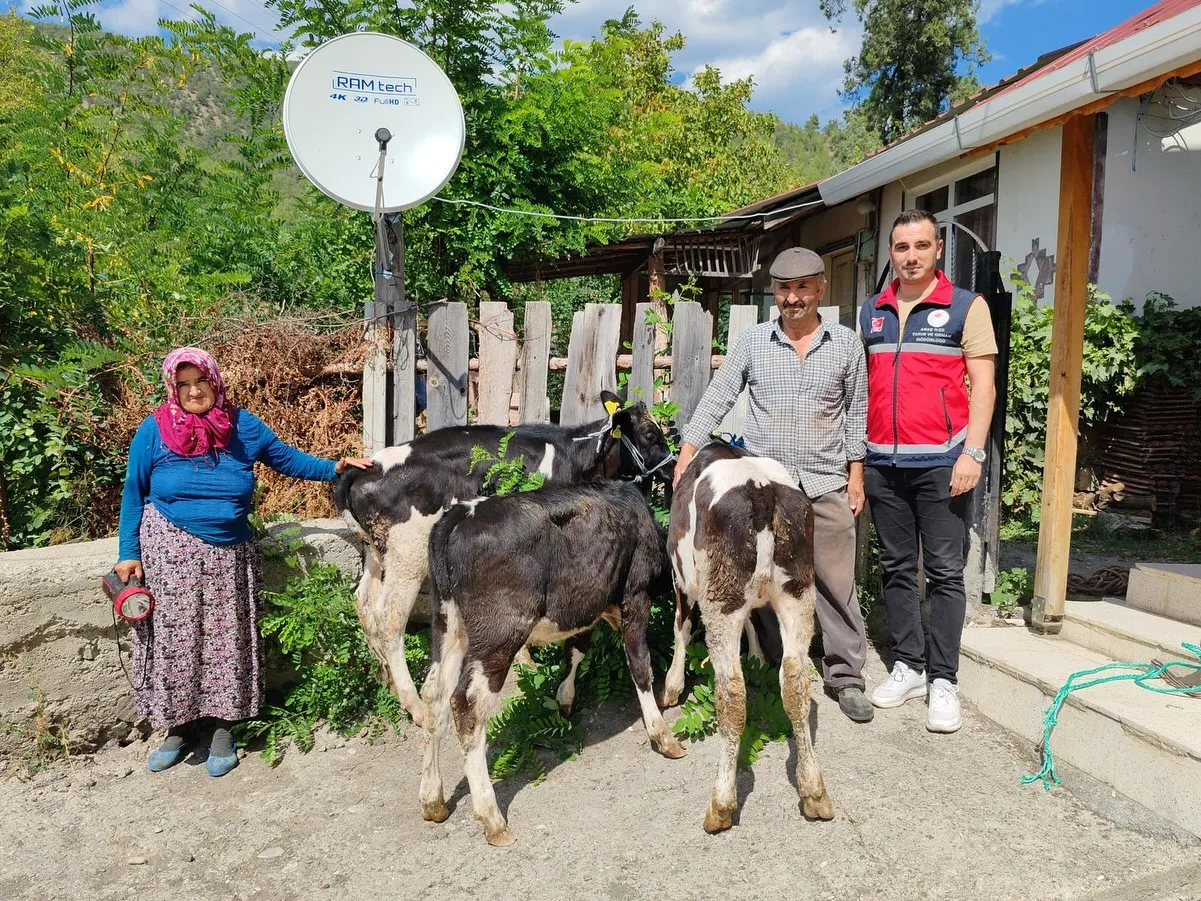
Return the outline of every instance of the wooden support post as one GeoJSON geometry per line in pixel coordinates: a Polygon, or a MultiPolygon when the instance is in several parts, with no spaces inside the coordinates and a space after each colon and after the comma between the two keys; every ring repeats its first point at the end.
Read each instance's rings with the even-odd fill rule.
{"type": "Polygon", "coordinates": [[[1071,537],[1072,507],[1075,479],[1091,217],[1095,129],[1094,115],[1069,118],[1062,128],[1056,279],[1053,314],[1048,411],[1043,488],[1031,626],[1045,634],[1057,634],[1061,628],[1065,604],[1071,537]]]}
{"type": "Polygon", "coordinates": [[[415,398],[417,309],[415,304],[407,300],[405,292],[404,271],[404,245],[403,224],[398,215],[394,225],[395,240],[392,244],[393,289],[389,300],[392,326],[392,426],[389,443],[396,445],[411,441],[415,436],[415,398]]]}
{"type": "Polygon", "coordinates": [[[364,340],[366,347],[363,368],[362,398],[363,418],[363,452],[369,455],[387,447],[389,410],[387,400],[389,339],[388,334],[390,306],[395,292],[390,275],[390,251],[384,237],[382,224],[376,222],[375,229],[374,290],[372,299],[366,302],[364,340]]]}

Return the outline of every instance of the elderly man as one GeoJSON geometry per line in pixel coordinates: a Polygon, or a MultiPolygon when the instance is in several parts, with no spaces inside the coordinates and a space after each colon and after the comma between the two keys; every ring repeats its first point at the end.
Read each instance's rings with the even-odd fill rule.
{"type": "MultiPolygon", "coordinates": [[[[855,518],[865,505],[864,473],[867,378],[863,343],[852,329],[823,322],[818,312],[827,290],[823,260],[811,250],[794,246],[778,254],[769,270],[780,315],[776,321],[755,325],[740,337],[710,384],[684,432],[676,472],[677,482],[699,448],[705,444],[746,387],[750,407],[744,435],[747,450],[780,461],[813,502],[815,519],[814,550],[818,618],[823,640],[823,677],[827,691],[838,698],[840,709],[855,722],[870,722],[874,710],[863,693],[866,638],[854,582],[855,518]]],[[[778,625],[768,607],[755,612],[769,655],[779,643],[778,625]]]]}

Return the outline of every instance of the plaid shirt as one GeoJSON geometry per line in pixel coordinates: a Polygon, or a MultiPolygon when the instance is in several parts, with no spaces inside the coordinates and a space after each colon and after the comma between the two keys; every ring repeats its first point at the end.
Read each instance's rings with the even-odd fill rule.
{"type": "Polygon", "coordinates": [[[747,451],[780,461],[811,499],[842,488],[848,482],[848,462],[864,460],[867,399],[867,379],[864,347],[858,334],[842,325],[822,323],[809,345],[803,365],[798,365],[796,352],[777,320],[752,327],[741,336],[714,377],[682,434],[683,441],[701,448],[737,401],[744,386],[748,389],[749,405],[744,437],[747,451]]]}

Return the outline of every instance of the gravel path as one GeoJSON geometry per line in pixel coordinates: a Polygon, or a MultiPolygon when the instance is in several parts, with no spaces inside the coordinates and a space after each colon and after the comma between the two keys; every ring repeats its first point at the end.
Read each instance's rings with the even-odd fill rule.
{"type": "MultiPolygon", "coordinates": [[[[441,826],[422,822],[417,801],[422,739],[416,731],[375,744],[324,737],[313,753],[292,753],[274,770],[253,754],[224,779],[214,780],[194,763],[154,776],[145,771],[146,744],[103,751],[91,760],[58,765],[25,782],[0,774],[0,899],[384,899],[417,898],[624,899],[661,898],[901,899],[1096,899],[1196,901],[1201,898],[1201,847],[1172,838],[1145,815],[1110,799],[1104,818],[1069,792],[1017,784],[1034,760],[1030,750],[969,709],[960,734],[934,737],[923,730],[924,707],[915,702],[856,727],[823,695],[817,702],[817,750],[838,815],[831,823],[808,823],[801,817],[791,779],[794,757],[787,745],[773,745],[740,778],[741,822],[723,836],[707,837],[700,826],[716,766],[716,741],[693,744],[682,761],[665,760],[650,751],[634,704],[605,707],[589,716],[589,741],[578,759],[556,765],[541,785],[508,779],[496,787],[517,844],[504,850],[488,847],[472,818],[456,745],[445,772],[453,815],[441,826]]],[[[883,665],[871,660],[869,682],[884,678],[883,665]]]]}

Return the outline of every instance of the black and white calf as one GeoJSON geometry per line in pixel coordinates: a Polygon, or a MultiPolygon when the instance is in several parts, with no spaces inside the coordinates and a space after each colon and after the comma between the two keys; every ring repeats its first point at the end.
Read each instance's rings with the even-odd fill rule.
{"type": "Polygon", "coordinates": [[[667,547],[677,584],[676,656],[666,682],[664,696],[678,696],[683,677],[681,650],[686,641],[692,607],[699,604],[706,632],[706,641],[715,676],[715,709],[722,746],[716,782],[704,820],[704,829],[712,834],[730,828],[737,807],[736,770],[740,736],[746,721],[746,694],[740,662],[740,639],[750,610],[770,604],[779,620],[783,651],[780,678],[783,704],[792,724],[797,748],[797,783],[804,815],[811,818],[832,819],[833,808],[815,755],[808,726],[812,690],[805,663],[814,628],[813,505],[778,462],[720,443],[712,443],[698,452],[677,486],[671,512],[667,547]]]}
{"type": "Polygon", "coordinates": [[[652,596],[671,582],[664,541],[643,496],[632,484],[606,482],[490,498],[453,505],[433,528],[429,539],[431,597],[435,610],[431,667],[422,692],[429,711],[420,798],[424,819],[440,822],[447,818],[439,756],[452,718],[465,758],[465,769],[476,817],[482,822],[487,842],[498,846],[513,842],[495,799],[486,761],[485,728],[516,654],[526,643],[543,644],[567,639],[568,674],[558,694],[560,704],[569,708],[574,696],[574,679],[591,627],[603,618],[620,630],[647,732],[653,745],[666,757],[677,758],[686,753],[665,724],[652,693],[652,672],[646,636],[652,596]]]}
{"type": "Polygon", "coordinates": [[[478,445],[495,454],[504,435],[515,432],[506,449],[509,459],[522,455],[526,471],[544,473],[547,486],[575,485],[599,479],[648,477],[651,473],[670,479],[672,456],[662,431],[642,403],[621,410],[618,396],[604,391],[601,396],[611,417],[574,428],[549,425],[447,427],[420,436],[410,442],[377,452],[371,470],[350,469],[340,477],[335,492],[337,509],[366,544],[364,572],[357,591],[357,611],[369,646],[380,660],[401,703],[420,726],[425,714],[404,657],[404,634],[412,608],[428,573],[428,540],[431,529],[451,504],[481,497],[487,464],[469,473],[472,449],[478,445]]]}

